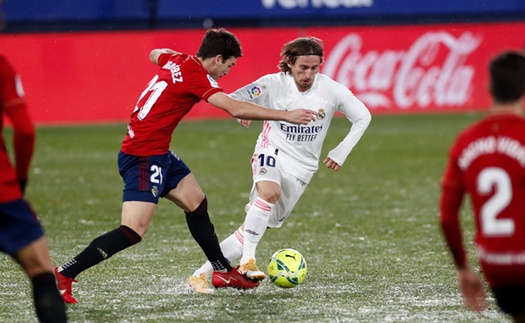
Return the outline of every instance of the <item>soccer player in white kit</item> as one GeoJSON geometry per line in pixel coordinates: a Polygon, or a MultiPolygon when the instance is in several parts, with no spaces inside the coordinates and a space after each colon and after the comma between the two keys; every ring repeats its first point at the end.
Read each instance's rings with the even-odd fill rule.
{"type": "MultiPolygon", "coordinates": [[[[314,37],[301,37],[284,45],[279,66],[281,72],[264,76],[229,95],[233,98],[283,110],[290,110],[298,106],[319,112],[317,119],[306,125],[295,125],[281,121],[264,121],[262,129],[257,141],[252,159],[253,185],[248,203],[245,208],[247,213],[244,223],[231,235],[219,244],[225,256],[231,263],[241,257],[239,271],[254,280],[263,280],[265,275],[255,264],[255,256],[256,248],[267,228],[279,228],[290,214],[318,168],[322,146],[332,119],[336,111],[342,112],[352,124],[348,134],[328,155],[323,161],[327,168],[337,171],[344,163],[347,157],[365,132],[371,120],[370,113],[364,104],[345,86],[320,73],[319,68],[323,61],[323,51],[322,42],[314,37]]],[[[208,261],[187,280],[191,288],[200,293],[211,293],[207,279],[214,272],[211,265],[208,261]]],[[[239,121],[244,126],[249,126],[249,121],[239,121]]]]}

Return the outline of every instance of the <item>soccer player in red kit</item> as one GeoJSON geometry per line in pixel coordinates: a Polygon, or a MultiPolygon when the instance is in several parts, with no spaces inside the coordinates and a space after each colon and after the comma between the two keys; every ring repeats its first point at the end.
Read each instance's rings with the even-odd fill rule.
{"type": "Polygon", "coordinates": [[[0,251],[9,255],[20,265],[31,280],[34,302],[37,316],[40,322],[67,322],[66,310],[57,288],[47,243],[42,226],[28,203],[23,198],[24,192],[28,177],[28,172],[34,149],[35,135],[34,127],[28,113],[24,98],[24,93],[20,77],[6,58],[0,55],[0,251]],[[13,128],[13,144],[15,167],[10,162],[3,136],[3,119],[4,115],[11,121],[13,128]]]}
{"type": "Polygon", "coordinates": [[[236,118],[260,120],[281,120],[298,124],[306,124],[317,117],[313,110],[297,109],[282,111],[267,109],[257,105],[233,99],[226,95],[215,81],[226,75],[242,54],[239,41],[234,35],[223,29],[207,30],[196,56],[179,53],[169,49],[155,49],[150,54],[150,60],[160,66],[158,73],[154,76],[140,96],[132,115],[118,158],[119,170],[124,182],[121,226],[93,240],[90,245],[70,261],[55,269],[59,288],[66,303],[77,303],[71,292],[71,284],[77,275],[88,268],[141,241],[147,230],[160,197],[165,197],[184,210],[189,230],[214,268],[212,283],[216,288],[231,287],[244,289],[258,286],[258,282],[250,280],[231,266],[222,253],[214,229],[208,214],[206,197],[190,170],[178,156],[169,150],[170,141],[174,130],[180,121],[198,101],[205,100],[236,118]]]}
{"type": "Polygon", "coordinates": [[[508,51],[501,54],[491,61],[489,69],[491,80],[490,88],[493,99],[493,105],[488,116],[463,131],[452,146],[442,182],[442,194],[440,204],[440,223],[447,244],[452,254],[455,265],[458,271],[458,281],[467,308],[477,311],[487,308],[485,294],[481,281],[469,265],[463,243],[459,219],[459,212],[464,193],[469,194],[475,217],[475,245],[482,272],[492,291],[500,309],[518,322],[525,322],[525,119],[522,114],[525,91],[525,57],[524,53],[508,51]]]}

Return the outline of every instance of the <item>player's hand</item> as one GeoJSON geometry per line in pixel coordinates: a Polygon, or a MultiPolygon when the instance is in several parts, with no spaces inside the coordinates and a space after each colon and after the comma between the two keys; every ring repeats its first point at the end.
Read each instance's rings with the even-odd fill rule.
{"type": "Polygon", "coordinates": [[[325,165],[326,163],[326,167],[335,171],[338,171],[341,167],[341,166],[330,158],[328,157],[326,157],[323,162],[325,165]]]}
{"type": "Polygon", "coordinates": [[[251,123],[251,120],[249,120],[237,119],[238,123],[242,126],[246,128],[250,128],[249,127],[251,123]]]}
{"type": "Polygon", "coordinates": [[[288,118],[286,121],[296,124],[307,124],[311,121],[315,121],[317,118],[317,112],[316,112],[312,110],[300,109],[296,109],[298,110],[294,110],[288,111],[288,118]]]}
{"type": "Polygon", "coordinates": [[[487,303],[484,289],[481,281],[479,277],[469,268],[465,268],[458,271],[458,279],[460,287],[462,293],[465,306],[469,309],[477,312],[481,312],[487,308],[487,303]]]}

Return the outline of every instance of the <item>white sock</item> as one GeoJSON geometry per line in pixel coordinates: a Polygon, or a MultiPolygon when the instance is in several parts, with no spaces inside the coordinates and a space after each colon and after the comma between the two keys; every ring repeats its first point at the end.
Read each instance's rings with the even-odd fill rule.
{"type": "MultiPolygon", "coordinates": [[[[231,263],[237,260],[242,254],[243,250],[244,236],[243,231],[240,226],[235,232],[225,239],[220,243],[220,247],[226,259],[231,263]]],[[[212,276],[213,270],[212,264],[208,260],[206,263],[194,272],[193,276],[200,276],[201,273],[204,273],[208,278],[212,276]]]]}
{"type": "Polygon", "coordinates": [[[256,259],[255,254],[256,248],[266,230],[269,221],[269,217],[273,209],[274,205],[258,197],[256,199],[246,215],[244,233],[244,244],[243,253],[240,264],[244,264],[251,258],[256,259]]]}

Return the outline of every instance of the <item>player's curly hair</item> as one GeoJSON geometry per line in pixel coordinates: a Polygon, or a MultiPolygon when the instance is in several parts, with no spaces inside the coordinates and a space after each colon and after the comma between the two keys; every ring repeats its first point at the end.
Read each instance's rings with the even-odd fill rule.
{"type": "Polygon", "coordinates": [[[494,58],[491,62],[489,66],[490,77],[491,79],[490,91],[495,101],[499,103],[513,103],[520,100],[525,94],[525,54],[522,52],[506,51],[494,58]]]}
{"type": "Polygon", "coordinates": [[[321,40],[315,37],[301,37],[287,43],[283,47],[281,53],[281,60],[278,66],[281,71],[285,73],[289,73],[291,69],[289,68],[288,63],[294,65],[298,56],[313,55],[318,55],[321,59],[321,64],[323,61],[323,54],[324,56],[323,44],[321,40]]]}
{"type": "Polygon", "coordinates": [[[211,29],[206,32],[204,36],[200,47],[197,53],[197,57],[205,59],[214,57],[218,55],[222,55],[224,62],[230,58],[233,57],[237,58],[242,57],[242,52],[240,43],[236,36],[230,32],[224,29],[220,28],[218,29],[211,29]]]}

